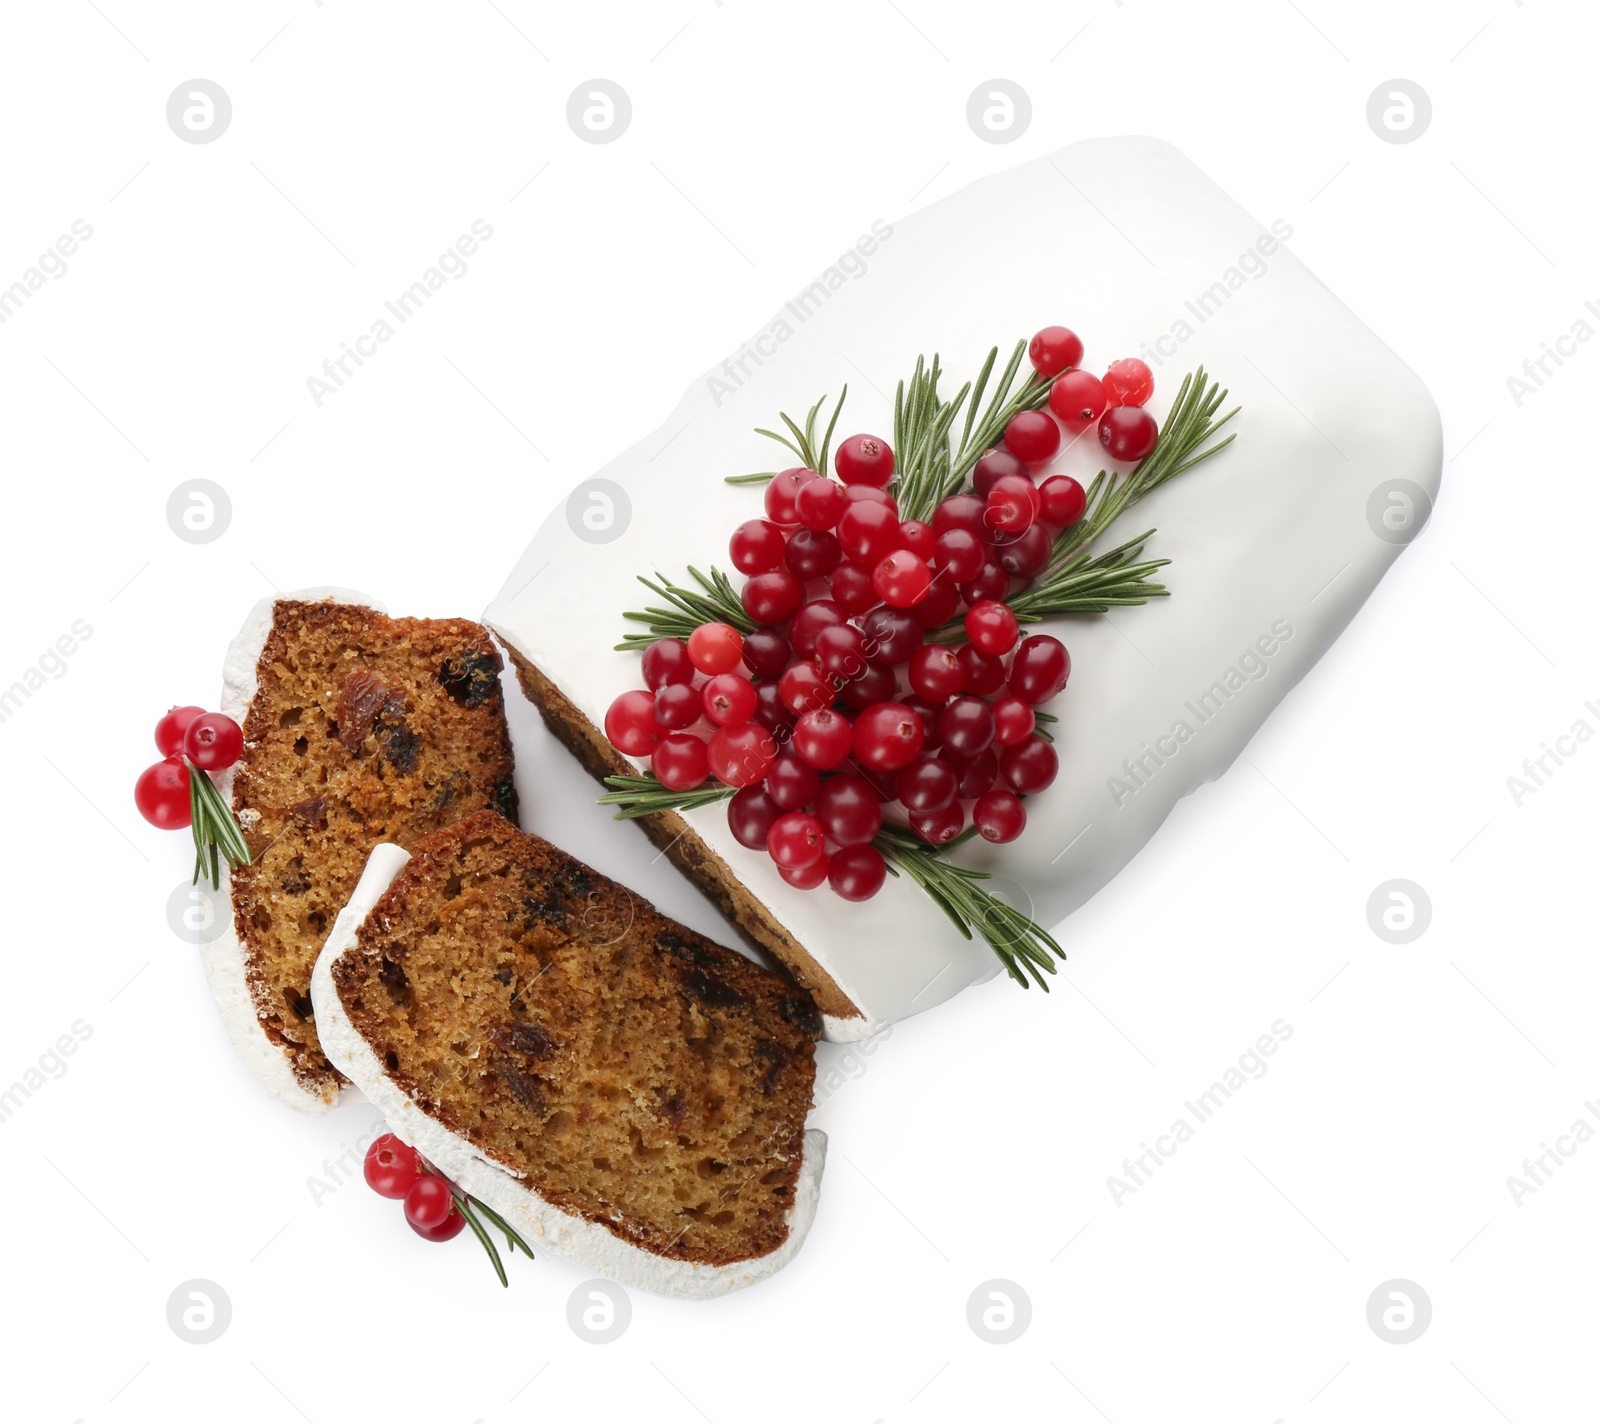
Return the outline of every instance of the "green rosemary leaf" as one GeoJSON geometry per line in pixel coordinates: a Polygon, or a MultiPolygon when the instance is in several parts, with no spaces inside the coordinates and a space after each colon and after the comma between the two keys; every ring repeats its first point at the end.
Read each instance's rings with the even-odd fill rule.
{"type": "Polygon", "coordinates": [[[490,1205],[475,1197],[470,1198],[477,1210],[490,1220],[493,1224],[505,1234],[508,1242],[508,1250],[514,1251],[520,1249],[530,1260],[535,1259],[534,1254],[523,1238],[490,1205]]]}
{"type": "Polygon", "coordinates": [[[716,783],[707,783],[690,791],[676,791],[666,787],[652,773],[641,775],[617,775],[606,777],[604,783],[614,789],[598,799],[598,804],[618,807],[614,820],[630,820],[664,811],[680,812],[714,804],[732,797],[736,789],[716,783]]]}
{"type": "Polygon", "coordinates": [[[771,471],[724,477],[724,483],[731,485],[752,485],[769,483],[776,475],[777,471],[771,471]]]}
{"type": "Polygon", "coordinates": [[[981,886],[988,877],[986,873],[957,866],[946,858],[950,846],[938,851],[926,845],[911,832],[887,825],[873,842],[886,857],[928,893],[966,938],[981,937],[998,957],[1010,976],[1025,988],[1032,982],[1048,993],[1044,975],[1056,973],[1055,960],[1066,956],[1054,938],[1035,922],[981,886]]]}
{"type": "Polygon", "coordinates": [[[667,606],[653,606],[623,613],[623,619],[645,625],[647,633],[627,633],[614,650],[621,651],[641,651],[660,637],[687,639],[697,627],[710,622],[727,622],[748,636],[757,627],[745,612],[740,598],[726,575],[714,567],[706,574],[691,566],[687,571],[697,589],[674,584],[658,573],[654,581],[638,575],[638,581],[667,602],[667,606]]]}
{"type": "Polygon", "coordinates": [[[452,1187],[452,1195],[457,1209],[486,1251],[503,1288],[509,1288],[509,1282],[498,1250],[482,1224],[477,1218],[471,1207],[472,1197],[452,1187]]]}
{"type": "Polygon", "coordinates": [[[815,468],[826,477],[829,471],[829,450],[838,419],[848,392],[848,383],[842,388],[826,429],[818,455],[819,463],[815,468]]]}
{"type": "Polygon", "coordinates": [[[197,883],[208,871],[211,884],[220,891],[220,863],[225,859],[230,868],[250,864],[251,859],[248,847],[230,809],[206,772],[186,762],[189,769],[192,837],[196,851],[196,863],[191,884],[197,883]]]}

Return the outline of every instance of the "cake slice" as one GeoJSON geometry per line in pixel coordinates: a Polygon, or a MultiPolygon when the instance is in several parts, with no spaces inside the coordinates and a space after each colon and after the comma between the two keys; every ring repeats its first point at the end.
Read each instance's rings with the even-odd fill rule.
{"type": "Polygon", "coordinates": [[[595,1272],[661,1295],[705,1299],[755,1282],[788,1262],[813,1218],[825,1144],[823,1133],[807,1130],[821,1017],[805,991],[661,915],[629,891],[493,813],[481,813],[404,850],[380,845],[317,962],[311,991],[325,1052],[384,1115],[392,1129],[444,1173],[510,1221],[526,1239],[595,1272]]]}
{"type": "Polygon", "coordinates": [[[391,619],[358,593],[323,589],[265,600],[256,606],[227,654],[222,709],[244,726],[244,751],[235,768],[218,783],[242,826],[252,861],[224,878],[230,928],[204,949],[207,975],[233,1042],[245,1062],[275,1097],[306,1112],[323,1112],[335,1102],[342,1081],[321,1050],[308,988],[317,953],[379,841],[406,846],[485,807],[514,820],[517,812],[497,650],[482,626],[466,620],[391,619]]]}

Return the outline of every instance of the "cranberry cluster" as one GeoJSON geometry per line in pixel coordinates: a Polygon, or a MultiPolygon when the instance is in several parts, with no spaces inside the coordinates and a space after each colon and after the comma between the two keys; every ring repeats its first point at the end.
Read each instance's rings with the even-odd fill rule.
{"type": "Polygon", "coordinates": [[[1085,515],[1086,491],[1068,475],[1036,479],[1061,448],[1062,427],[1078,435],[1097,422],[1102,447],[1115,460],[1143,460],[1157,441],[1157,422],[1142,406],[1154,390],[1150,369],[1136,358],[1115,362],[1102,379],[1078,368],[1083,343],[1065,327],[1048,327],[1033,337],[1028,354],[1039,376],[1053,378],[1046,410],[1020,411],[972,469],[972,491],[945,498],[929,523],[903,519],[891,493],[895,452],[877,435],[851,435],[836,450],[834,480],[808,468],[785,469],[765,489],[765,517],[740,524],[729,542],[731,562],[747,577],[740,600],[756,630],[745,637],[727,622],[701,625],[685,640],[659,638],[642,655],[645,688],[622,693],[608,708],[604,731],[617,751],[649,762],[664,787],[688,793],[712,778],[737,791],[728,804],[729,827],[742,845],[769,852],[785,882],[806,890],[827,883],[846,901],[869,900],[885,882],[886,862],[872,842],[883,826],[885,805],[899,802],[912,829],[931,845],[947,844],[971,825],[991,843],[1012,842],[1026,827],[1023,797],[1043,792],[1058,775],[1057,752],[1036,730],[1036,708],[1062,691],[1071,670],[1067,648],[1049,634],[1023,637],[1007,598],[1050,565],[1055,535],[1085,515]],[[962,642],[927,641],[962,611],[962,642]]]}
{"type": "Polygon", "coordinates": [[[234,765],[243,751],[243,739],[240,725],[224,714],[207,712],[196,706],[174,707],[156,723],[155,742],[164,759],[145,770],[136,781],[135,803],[143,818],[162,829],[183,829],[190,826],[192,818],[190,779],[192,767],[204,772],[221,772],[234,765]]]}
{"type": "Polygon", "coordinates": [[[382,1134],[371,1144],[364,1159],[363,1174],[368,1185],[382,1197],[403,1201],[406,1221],[418,1235],[429,1241],[440,1242],[452,1239],[468,1224],[456,1201],[450,1182],[427,1165],[416,1151],[393,1134],[382,1134]]]}

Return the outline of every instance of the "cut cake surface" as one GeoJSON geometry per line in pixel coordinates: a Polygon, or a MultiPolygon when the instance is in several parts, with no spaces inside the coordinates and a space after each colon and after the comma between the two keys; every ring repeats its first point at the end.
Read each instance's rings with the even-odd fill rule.
{"type": "Polygon", "coordinates": [[[820,1016],[804,990],[664,917],[628,890],[490,812],[419,841],[411,857],[382,846],[319,961],[312,990],[330,1057],[430,1161],[557,1253],[662,1294],[704,1296],[748,1283],[788,1260],[810,1220],[821,1162],[822,1134],[806,1133],[820,1016]]]}
{"type": "Polygon", "coordinates": [[[257,1076],[282,1100],[307,1111],[322,1111],[337,1098],[340,1080],[320,1048],[309,989],[315,957],[359,878],[371,848],[383,840],[405,845],[488,806],[514,820],[517,810],[496,649],[482,626],[466,620],[390,618],[351,593],[316,593],[265,600],[252,614],[230,652],[223,708],[244,725],[244,755],[223,783],[250,847],[252,863],[228,876],[232,930],[205,948],[208,976],[236,1047],[257,1076]]]}

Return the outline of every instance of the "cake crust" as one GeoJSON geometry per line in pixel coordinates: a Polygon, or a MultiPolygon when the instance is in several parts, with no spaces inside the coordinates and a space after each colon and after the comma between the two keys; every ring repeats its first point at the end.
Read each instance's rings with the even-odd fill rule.
{"type": "MultiPolygon", "coordinates": [[[[724,859],[712,851],[682,816],[670,810],[634,822],[752,943],[771,954],[812,997],[829,1020],[867,1023],[861,1012],[827,972],[744,885],[724,859]]],[[[636,774],[637,768],[611,746],[603,733],[530,661],[514,648],[507,648],[520,685],[555,737],[601,782],[608,776],[636,774]]]]}

